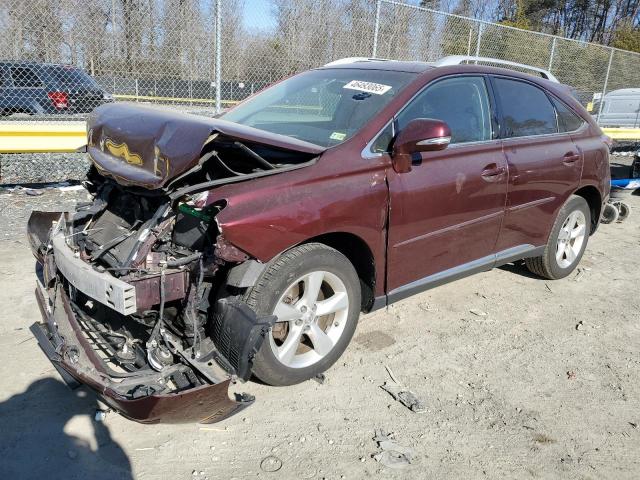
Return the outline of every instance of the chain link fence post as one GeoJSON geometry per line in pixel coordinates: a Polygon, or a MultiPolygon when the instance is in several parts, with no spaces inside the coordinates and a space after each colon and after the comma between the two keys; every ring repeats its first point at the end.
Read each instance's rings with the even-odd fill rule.
{"type": "Polygon", "coordinates": [[[216,0],[215,13],[215,87],[216,91],[215,96],[215,110],[216,114],[220,113],[222,108],[221,101],[221,86],[222,82],[221,77],[221,29],[222,23],[221,19],[222,15],[222,5],[221,0],[216,0]]]}
{"type": "Polygon", "coordinates": [[[116,7],[115,0],[111,0],[111,8],[110,12],[112,43],[112,58],[115,59],[117,55],[116,44],[116,19],[115,21],[116,13],[116,7]]]}
{"type": "MultiPolygon", "coordinates": [[[[478,32],[477,43],[475,52],[475,56],[478,57],[480,56],[480,51],[482,38],[483,28],[484,30],[484,25],[483,23],[479,23],[478,28],[478,32]]],[[[477,60],[475,63],[477,64],[477,60]]]]}
{"type": "Polygon", "coordinates": [[[376,8],[374,28],[374,33],[372,53],[372,58],[377,58],[378,39],[380,23],[381,6],[382,0],[377,0],[376,4],[376,8]]]}
{"type": "Polygon", "coordinates": [[[597,117],[596,118],[596,122],[599,122],[602,109],[602,106],[604,102],[604,97],[606,93],[612,63],[614,55],[615,50],[612,48],[610,48],[610,53],[609,60],[606,73],[603,87],[599,104],[597,117]]]}
{"type": "Polygon", "coordinates": [[[551,72],[552,67],[554,59],[556,47],[556,43],[557,39],[554,37],[552,41],[552,43],[550,53],[550,57],[547,71],[551,72]]]}

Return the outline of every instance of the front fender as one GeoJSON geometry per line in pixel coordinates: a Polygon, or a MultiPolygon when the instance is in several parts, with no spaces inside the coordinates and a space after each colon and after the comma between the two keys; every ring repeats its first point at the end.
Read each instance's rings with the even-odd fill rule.
{"type": "Polygon", "coordinates": [[[314,178],[308,172],[313,168],[303,171],[256,180],[225,187],[216,191],[208,200],[212,203],[224,198],[227,206],[215,217],[221,232],[227,241],[262,262],[267,262],[283,251],[314,237],[328,233],[345,232],[358,236],[366,243],[377,258],[382,254],[384,247],[384,234],[388,193],[384,170],[372,170],[329,178],[314,178]]]}

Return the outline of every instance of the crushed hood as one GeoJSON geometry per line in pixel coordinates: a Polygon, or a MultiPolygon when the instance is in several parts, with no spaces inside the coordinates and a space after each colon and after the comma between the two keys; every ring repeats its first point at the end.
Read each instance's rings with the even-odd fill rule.
{"type": "Polygon", "coordinates": [[[228,138],[309,154],[320,154],[326,149],[317,145],[285,136],[222,120],[125,103],[115,103],[101,106],[90,115],[87,124],[88,143],[87,148],[91,160],[100,173],[115,180],[122,185],[133,185],[151,189],[160,189],[169,181],[196,165],[204,146],[216,132],[228,138]]]}

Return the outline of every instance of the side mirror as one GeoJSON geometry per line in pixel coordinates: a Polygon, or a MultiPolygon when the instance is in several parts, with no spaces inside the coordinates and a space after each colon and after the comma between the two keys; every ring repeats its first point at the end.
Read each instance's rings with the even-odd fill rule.
{"type": "Polygon", "coordinates": [[[418,118],[411,121],[400,131],[395,140],[392,153],[393,167],[396,172],[401,173],[405,173],[411,171],[412,163],[412,155],[419,152],[443,150],[449,145],[451,138],[451,131],[447,124],[443,121],[434,119],[418,118]]]}

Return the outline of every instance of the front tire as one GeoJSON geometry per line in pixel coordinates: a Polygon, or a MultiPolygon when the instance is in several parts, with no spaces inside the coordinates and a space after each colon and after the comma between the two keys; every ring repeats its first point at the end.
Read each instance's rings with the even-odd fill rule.
{"type": "Polygon", "coordinates": [[[328,369],[343,354],[355,331],[360,311],[361,295],[359,278],[354,268],[347,258],[336,250],[318,243],[310,243],[295,247],[281,255],[269,264],[254,286],[246,291],[243,300],[260,315],[278,315],[278,321],[270,331],[254,361],[253,373],[262,381],[271,385],[291,385],[305,381],[328,369]]]}
{"type": "Polygon", "coordinates": [[[539,257],[525,259],[526,266],[531,272],[548,279],[559,279],[568,276],[576,267],[579,263],[587,244],[591,222],[591,214],[588,204],[584,198],[573,194],[560,210],[555,221],[543,254],[539,257]]]}

